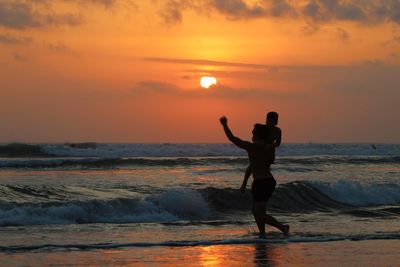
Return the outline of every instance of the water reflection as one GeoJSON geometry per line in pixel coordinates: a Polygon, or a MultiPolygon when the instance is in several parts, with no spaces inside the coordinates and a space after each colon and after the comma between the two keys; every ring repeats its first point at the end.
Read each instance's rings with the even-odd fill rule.
{"type": "Polygon", "coordinates": [[[262,267],[269,266],[276,266],[277,258],[279,258],[279,255],[276,247],[275,247],[270,244],[264,244],[266,243],[262,244],[255,244],[254,247],[254,266],[264,266],[262,267]]]}
{"type": "Polygon", "coordinates": [[[201,252],[200,257],[200,261],[202,266],[207,267],[209,267],[224,266],[223,261],[224,255],[224,251],[219,248],[215,246],[203,246],[205,247],[200,247],[201,252]]]}
{"type": "MultiPolygon", "coordinates": [[[[264,244],[233,245],[215,246],[204,246],[198,247],[200,253],[198,259],[202,266],[210,266],[214,267],[219,266],[268,266],[279,266],[279,263],[284,257],[283,253],[285,252],[283,247],[264,243],[264,244]]],[[[193,262],[197,261],[195,258],[193,262]]]]}

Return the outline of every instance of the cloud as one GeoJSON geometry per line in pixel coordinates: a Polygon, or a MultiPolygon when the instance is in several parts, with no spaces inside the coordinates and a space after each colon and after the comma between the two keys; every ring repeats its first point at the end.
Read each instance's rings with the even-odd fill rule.
{"type": "Polygon", "coordinates": [[[350,35],[345,30],[341,28],[337,28],[336,30],[336,34],[339,39],[344,43],[349,43],[350,39],[350,35]]]}
{"type": "Polygon", "coordinates": [[[231,18],[249,18],[260,17],[265,15],[265,9],[261,6],[257,4],[251,6],[242,0],[211,0],[210,3],[211,6],[220,13],[224,14],[231,18]]]}
{"type": "Polygon", "coordinates": [[[45,3],[45,1],[37,1],[35,2],[23,1],[3,0],[0,6],[0,26],[22,30],[29,28],[43,28],[51,26],[57,26],[61,25],[76,26],[82,24],[83,21],[82,16],[70,13],[55,14],[45,3]],[[40,11],[37,5],[41,6],[42,11],[40,11]]]}
{"type": "Polygon", "coordinates": [[[227,85],[219,84],[211,86],[208,90],[199,87],[197,88],[185,89],[173,84],[152,80],[154,81],[141,81],[135,85],[132,92],[136,95],[144,95],[149,96],[154,95],[164,95],[182,97],[196,97],[221,98],[242,99],[246,98],[257,99],[262,99],[266,97],[300,97],[304,96],[304,92],[280,92],[275,90],[271,90],[267,88],[235,88],[227,85]]]}
{"type": "MultiPolygon", "coordinates": [[[[98,4],[102,5],[106,7],[110,7],[116,4],[117,1],[115,0],[91,0],[89,1],[93,4],[98,4]]],[[[85,2],[85,0],[84,0],[80,2],[85,2]]]]}
{"type": "MultiPolygon", "coordinates": [[[[137,8],[137,6],[135,2],[137,0],[60,0],[68,3],[72,3],[77,4],[77,5],[86,7],[90,5],[93,6],[101,6],[107,9],[111,9],[118,6],[121,6],[127,9],[136,8],[137,8]]],[[[48,1],[50,0],[45,0],[48,1]]]]}
{"type": "MultiPolygon", "coordinates": [[[[312,0],[307,3],[305,7],[301,10],[303,15],[307,18],[316,21],[328,21],[337,20],[358,21],[362,21],[366,20],[368,16],[358,1],[355,0],[351,1],[325,0],[312,0]]],[[[368,5],[364,0],[364,5],[368,5]]]]}
{"type": "Polygon", "coordinates": [[[269,15],[274,17],[289,16],[297,16],[297,14],[294,7],[293,6],[288,3],[290,2],[279,0],[273,0],[269,2],[270,6],[269,7],[269,15]]]}
{"type": "Polygon", "coordinates": [[[394,52],[392,54],[391,52],[388,56],[388,62],[391,64],[395,65],[400,63],[400,55],[398,53],[394,52]]]}
{"type": "Polygon", "coordinates": [[[320,31],[320,27],[314,24],[309,24],[305,26],[304,26],[301,28],[301,32],[305,35],[312,35],[318,33],[320,31]]]}
{"type": "Polygon", "coordinates": [[[55,43],[44,43],[43,46],[50,50],[57,52],[66,52],[70,51],[70,48],[66,45],[59,41],[55,43]]]}
{"type": "Polygon", "coordinates": [[[394,35],[392,38],[392,39],[385,41],[381,44],[384,46],[395,46],[400,45],[400,35],[394,35]]]}
{"type": "Polygon", "coordinates": [[[2,43],[12,45],[28,45],[33,43],[33,38],[29,37],[22,37],[14,36],[10,34],[6,33],[8,34],[0,34],[0,43],[2,43]]]}
{"type": "Polygon", "coordinates": [[[178,87],[172,84],[163,82],[153,81],[141,81],[136,84],[133,92],[136,94],[142,94],[159,93],[176,94],[180,94],[182,90],[178,87]]]}
{"type": "Polygon", "coordinates": [[[151,57],[147,58],[142,59],[146,61],[165,63],[176,64],[200,65],[215,66],[237,67],[253,68],[264,69],[275,72],[278,71],[277,66],[273,65],[255,64],[244,63],[234,62],[225,62],[221,61],[205,60],[189,59],[167,58],[154,58],[151,57]]]}
{"type": "Polygon", "coordinates": [[[85,9],[91,9],[95,6],[103,7],[108,10],[118,6],[128,10],[137,9],[136,0],[64,0],[1,0],[0,9],[0,26],[15,29],[22,30],[34,28],[44,28],[62,26],[70,26],[72,27],[81,25],[85,22],[84,17],[80,12],[85,11],[85,9]],[[55,4],[58,2],[62,2],[73,10],[73,12],[65,12],[61,13],[56,11],[55,4]],[[75,11],[77,10],[76,6],[78,6],[80,11],[75,11]]]}
{"type": "Polygon", "coordinates": [[[257,1],[235,0],[169,0],[160,12],[165,22],[170,23],[177,23],[183,21],[183,16],[182,11],[190,8],[207,14],[211,11],[224,15],[229,19],[237,19],[276,18],[284,18],[301,19],[307,22],[320,23],[325,23],[333,21],[350,21],[366,25],[374,25],[385,22],[392,22],[400,25],[400,1],[396,0],[308,0],[302,1],[280,0],[261,0],[257,1]]]}
{"type": "Polygon", "coordinates": [[[185,7],[185,5],[181,3],[181,1],[168,0],[159,13],[163,19],[165,23],[170,24],[176,24],[181,22],[182,20],[182,11],[185,7]]]}
{"type": "Polygon", "coordinates": [[[15,52],[13,55],[13,56],[16,61],[25,62],[29,61],[29,60],[26,56],[15,52]]]}

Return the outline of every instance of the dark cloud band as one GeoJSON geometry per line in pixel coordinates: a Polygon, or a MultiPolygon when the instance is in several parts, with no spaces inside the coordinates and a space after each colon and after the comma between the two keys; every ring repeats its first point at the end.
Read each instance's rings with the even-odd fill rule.
{"type": "Polygon", "coordinates": [[[350,21],[370,25],[386,22],[400,23],[400,1],[398,0],[312,0],[302,1],[280,0],[261,0],[251,4],[250,1],[240,0],[169,0],[162,11],[164,20],[168,23],[172,22],[174,23],[182,21],[183,17],[182,12],[186,9],[192,9],[201,10],[203,14],[210,10],[224,15],[229,19],[236,19],[275,18],[283,18],[302,19],[308,22],[319,23],[334,21],[350,21]]]}

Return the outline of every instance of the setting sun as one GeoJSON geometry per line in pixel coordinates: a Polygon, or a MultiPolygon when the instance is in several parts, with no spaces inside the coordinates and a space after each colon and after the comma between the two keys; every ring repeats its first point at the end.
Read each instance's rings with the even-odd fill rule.
{"type": "Polygon", "coordinates": [[[208,89],[210,86],[215,85],[216,85],[217,81],[218,80],[214,77],[203,76],[200,81],[201,88],[202,87],[208,89]]]}

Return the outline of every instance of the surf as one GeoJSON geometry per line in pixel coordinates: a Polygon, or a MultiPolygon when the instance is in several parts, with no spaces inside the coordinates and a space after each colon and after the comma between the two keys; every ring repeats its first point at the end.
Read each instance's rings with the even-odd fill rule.
{"type": "MultiPolygon", "coordinates": [[[[235,213],[250,214],[251,200],[251,193],[241,194],[238,189],[209,187],[196,189],[175,188],[164,190],[158,188],[148,189],[144,191],[137,187],[115,188],[106,189],[71,186],[34,186],[0,185],[0,226],[56,224],[107,223],[160,223],[186,221],[196,223],[212,219],[225,220],[235,213]]],[[[267,205],[268,211],[273,213],[288,214],[320,212],[333,213],[342,213],[360,217],[395,217],[400,215],[400,186],[391,184],[368,184],[364,185],[356,182],[343,181],[335,183],[327,183],[307,181],[299,181],[279,185],[267,205]]]]}
{"type": "Polygon", "coordinates": [[[273,236],[265,239],[253,238],[240,238],[216,240],[185,240],[156,242],[143,242],[121,243],[108,243],[86,244],[50,244],[32,245],[10,246],[0,246],[0,252],[6,252],[10,253],[14,252],[26,252],[64,250],[104,250],[111,249],[134,248],[169,247],[184,247],[207,246],[247,245],[262,244],[279,244],[302,243],[313,243],[346,241],[389,240],[400,240],[400,234],[396,233],[379,233],[381,234],[359,235],[309,235],[295,234],[285,238],[278,236],[273,236]]]}

